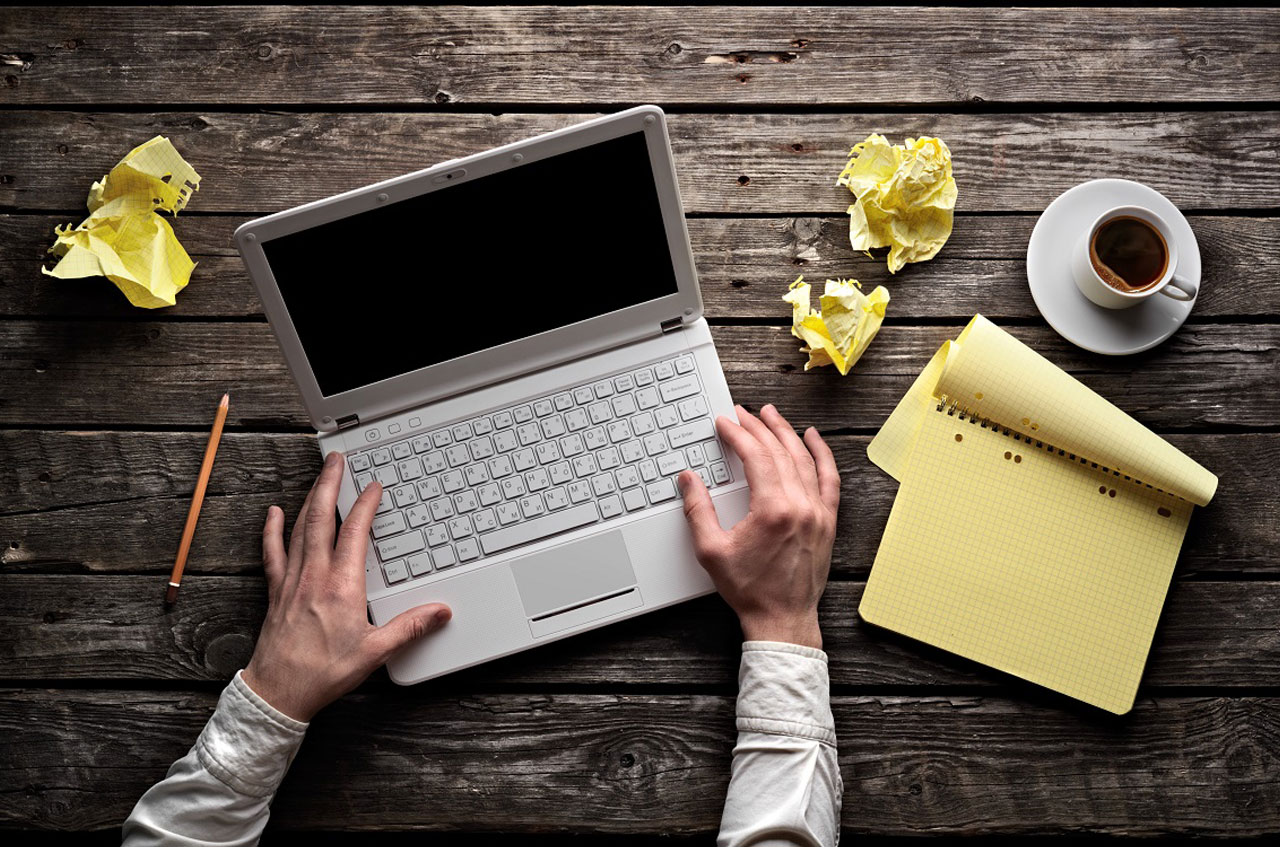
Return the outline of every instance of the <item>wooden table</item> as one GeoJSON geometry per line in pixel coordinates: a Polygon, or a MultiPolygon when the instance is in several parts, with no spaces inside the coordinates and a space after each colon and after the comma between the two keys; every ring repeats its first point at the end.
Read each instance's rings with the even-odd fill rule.
{"type": "MultiPolygon", "coordinates": [[[[823,610],[843,773],[845,835],[974,833],[1257,834],[1280,829],[1280,391],[1280,119],[1280,17],[1273,11],[1077,11],[873,10],[201,8],[190,9],[0,10],[0,688],[0,826],[69,832],[68,843],[108,842],[136,799],[194,740],[224,683],[249,657],[264,607],[257,536],[269,503],[295,513],[320,464],[302,408],[229,236],[243,220],[642,102],[666,108],[708,316],[736,399],[754,407],[773,400],[797,424],[816,424],[833,445],[845,477],[840,533],[823,610]],[[1219,495],[1194,517],[1135,711],[1119,720],[1002,675],[860,626],[854,613],[896,486],[864,458],[867,442],[933,350],[980,310],[1221,476],[1219,495]],[[1027,291],[1023,257],[1037,213],[1069,186],[1108,175],[1152,184],[1187,213],[1205,259],[1203,295],[1188,325],[1158,349],[1125,359],[1090,355],[1063,341],[1040,318],[1027,291]],[[86,192],[131,146],[164,133],[205,178],[175,230],[200,265],[174,309],[135,311],[106,281],[55,282],[37,271],[55,224],[80,220],[86,192]],[[833,184],[850,146],[874,130],[892,137],[939,135],[952,147],[960,196],[954,234],[939,257],[889,278],[883,260],[853,254],[846,236],[848,191],[833,184]],[[851,376],[804,371],[780,296],[796,274],[886,283],[894,296],[883,331],[851,376]],[[165,613],[160,600],[217,397],[229,388],[234,400],[178,607],[165,613]]],[[[706,844],[717,825],[728,776],[739,631],[721,600],[708,598],[418,687],[400,690],[382,673],[319,717],[274,806],[273,830],[426,830],[509,834],[508,842],[561,843],[639,843],[660,832],[706,844]]],[[[538,204],[523,197],[487,222],[495,240],[538,204]]],[[[489,274],[528,273],[518,264],[478,263],[477,288],[489,274]]]]}

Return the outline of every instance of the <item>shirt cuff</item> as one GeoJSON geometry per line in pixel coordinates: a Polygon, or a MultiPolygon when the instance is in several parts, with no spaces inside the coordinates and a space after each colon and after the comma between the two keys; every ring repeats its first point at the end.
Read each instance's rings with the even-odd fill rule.
{"type": "Polygon", "coordinates": [[[782,642],[748,641],[743,643],[739,677],[736,726],[738,730],[804,738],[835,746],[836,737],[830,705],[827,654],[815,648],[782,642]]]}
{"type": "Polygon", "coordinates": [[[243,671],[239,671],[221,694],[217,707],[195,744],[200,763],[219,780],[238,792],[249,796],[264,797],[274,793],[283,779],[303,739],[308,723],[295,720],[274,708],[249,687],[242,677],[243,671]]]}

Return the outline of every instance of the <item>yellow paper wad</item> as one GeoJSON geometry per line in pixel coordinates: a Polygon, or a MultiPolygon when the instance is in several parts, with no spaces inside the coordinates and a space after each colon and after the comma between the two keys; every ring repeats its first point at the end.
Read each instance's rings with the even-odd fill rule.
{"type": "Polygon", "coordinates": [[[847,186],[857,199],[849,208],[851,244],[855,250],[868,251],[873,248],[890,247],[887,262],[890,273],[895,273],[907,263],[925,261],[936,255],[951,235],[957,193],[949,148],[938,138],[907,138],[905,145],[891,145],[884,136],[873,133],[850,150],[850,159],[837,179],[837,184],[847,186]]]}
{"type": "Polygon", "coordinates": [[[89,217],[73,228],[69,225],[55,229],[56,240],[49,252],[60,259],[52,270],[42,267],[42,273],[62,279],[103,276],[111,280],[135,307],[156,308],[175,305],[177,292],[187,285],[195,264],[177,239],[169,223],[157,213],[157,209],[175,214],[186,206],[192,192],[198,189],[200,177],[164,136],[157,136],[129,152],[100,182],[92,183],[87,202],[89,217]]]}
{"type": "Polygon", "coordinates": [[[847,374],[879,331],[890,298],[887,290],[880,285],[868,295],[863,293],[857,280],[827,280],[820,301],[820,311],[814,312],[810,305],[810,287],[800,275],[791,285],[783,300],[792,304],[793,310],[792,334],[806,343],[801,352],[810,354],[804,370],[832,363],[843,376],[847,374]]]}

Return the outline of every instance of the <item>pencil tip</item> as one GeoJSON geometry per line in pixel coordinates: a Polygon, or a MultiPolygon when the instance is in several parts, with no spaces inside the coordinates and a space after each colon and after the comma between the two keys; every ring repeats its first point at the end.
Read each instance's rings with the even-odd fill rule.
{"type": "Polygon", "coordinates": [[[224,394],[220,402],[220,406],[229,406],[229,392],[224,394]]]}

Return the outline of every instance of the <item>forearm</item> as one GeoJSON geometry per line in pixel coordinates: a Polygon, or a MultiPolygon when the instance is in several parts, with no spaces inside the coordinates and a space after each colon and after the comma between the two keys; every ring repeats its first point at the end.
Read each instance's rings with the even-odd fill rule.
{"type": "Polygon", "coordinates": [[[238,673],[222,694],[217,707],[191,751],[171,767],[165,779],[143,794],[123,826],[125,847],[159,844],[231,847],[256,844],[268,819],[270,803],[304,736],[307,725],[279,713],[251,690],[238,673]]]}
{"type": "Polygon", "coordinates": [[[826,653],[794,644],[748,641],[743,646],[737,714],[738,742],[734,751],[731,780],[717,843],[723,847],[771,845],[835,845],[838,839],[842,783],[838,765],[834,724],[830,708],[826,653]]]}

